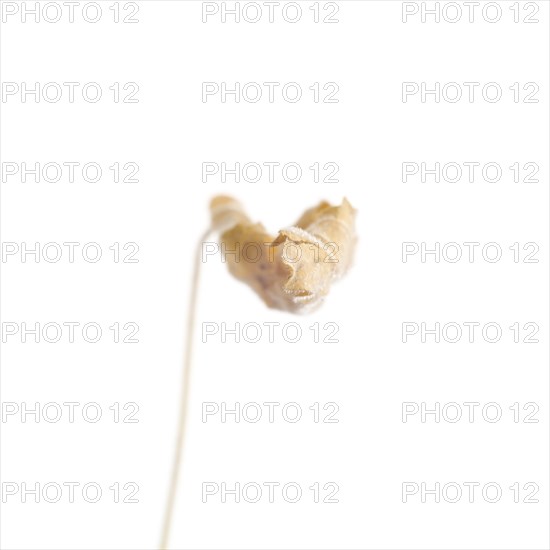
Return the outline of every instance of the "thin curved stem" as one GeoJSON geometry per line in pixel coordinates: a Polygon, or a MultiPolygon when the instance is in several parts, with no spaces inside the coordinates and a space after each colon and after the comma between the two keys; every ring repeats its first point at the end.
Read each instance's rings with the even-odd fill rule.
{"type": "Polygon", "coordinates": [[[166,504],[160,546],[160,550],[168,550],[172,520],[181,468],[184,447],[188,413],[187,412],[189,399],[195,322],[197,296],[199,288],[199,279],[201,263],[201,256],[202,246],[212,231],[208,229],[202,236],[197,247],[194,260],[194,267],[188,311],[186,333],[186,345],[180,391],[180,404],[176,439],[176,443],[168,496],[166,504]]]}

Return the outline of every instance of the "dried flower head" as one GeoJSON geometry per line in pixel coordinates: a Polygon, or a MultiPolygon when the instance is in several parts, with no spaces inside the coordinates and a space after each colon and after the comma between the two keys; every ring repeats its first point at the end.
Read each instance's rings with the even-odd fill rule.
{"type": "Polygon", "coordinates": [[[220,241],[226,250],[240,250],[241,254],[227,254],[228,268],[235,277],[251,286],[260,296],[268,306],[293,312],[309,311],[320,304],[328,292],[332,281],[342,276],[351,263],[355,244],[355,211],[345,198],[339,207],[323,202],[305,212],[295,224],[279,231],[276,237],[271,236],[261,223],[252,223],[237,200],[226,196],[218,196],[211,201],[212,227],[221,232],[220,241]]]}

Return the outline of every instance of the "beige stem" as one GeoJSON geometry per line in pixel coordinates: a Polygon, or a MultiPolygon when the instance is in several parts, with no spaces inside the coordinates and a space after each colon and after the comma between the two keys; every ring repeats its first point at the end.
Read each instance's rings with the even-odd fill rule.
{"type": "Polygon", "coordinates": [[[186,345],[180,393],[180,405],[176,440],[176,444],[168,495],[165,511],[160,546],[160,550],[168,550],[172,520],[178,485],[184,448],[187,419],[187,415],[192,362],[193,342],[197,297],[199,286],[199,280],[202,246],[212,232],[210,228],[203,235],[199,241],[194,260],[194,267],[188,311],[186,331],[186,345]]]}

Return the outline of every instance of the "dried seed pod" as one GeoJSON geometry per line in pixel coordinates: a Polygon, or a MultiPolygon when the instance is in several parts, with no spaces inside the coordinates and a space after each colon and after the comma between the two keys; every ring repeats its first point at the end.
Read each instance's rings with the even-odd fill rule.
{"type": "Polygon", "coordinates": [[[251,286],[260,296],[268,306],[293,312],[306,312],[319,305],[328,292],[332,281],[342,276],[351,263],[355,244],[355,211],[345,198],[341,206],[333,206],[323,201],[317,206],[306,211],[294,225],[280,231],[276,237],[271,236],[261,224],[251,222],[238,201],[226,196],[217,196],[211,202],[212,226],[221,232],[220,240],[224,249],[230,251],[238,250],[237,254],[228,254],[226,258],[229,269],[235,277],[251,286]]]}
{"type": "MultiPolygon", "coordinates": [[[[355,241],[354,217],[355,211],[346,199],[336,208],[325,202],[306,211],[296,224],[280,231],[275,239],[269,235],[261,224],[252,223],[237,200],[225,196],[218,196],[211,201],[211,226],[202,238],[206,238],[213,230],[221,233],[220,240],[228,251],[240,250],[239,256],[229,255],[228,266],[233,275],[250,285],[262,298],[268,306],[294,312],[303,312],[311,309],[320,303],[329,290],[331,282],[342,275],[351,263],[355,241]]],[[[187,328],[187,342],[183,372],[176,446],[161,536],[160,549],[168,548],[184,445],[191,373],[193,334],[200,266],[200,254],[196,254],[187,328]]]]}

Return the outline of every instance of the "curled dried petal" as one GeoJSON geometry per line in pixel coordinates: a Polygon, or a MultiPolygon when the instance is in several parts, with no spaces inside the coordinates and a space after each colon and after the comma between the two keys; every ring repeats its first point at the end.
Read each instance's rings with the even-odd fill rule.
{"type": "Polygon", "coordinates": [[[341,206],[332,206],[325,201],[306,211],[295,224],[279,231],[276,237],[271,236],[261,224],[251,222],[238,202],[229,197],[221,196],[212,200],[211,209],[213,226],[222,231],[221,238],[222,252],[227,251],[226,259],[230,271],[235,277],[251,286],[260,296],[268,306],[293,312],[306,312],[319,305],[328,293],[332,282],[343,275],[351,264],[356,240],[355,229],[355,211],[345,198],[341,206]]]}

